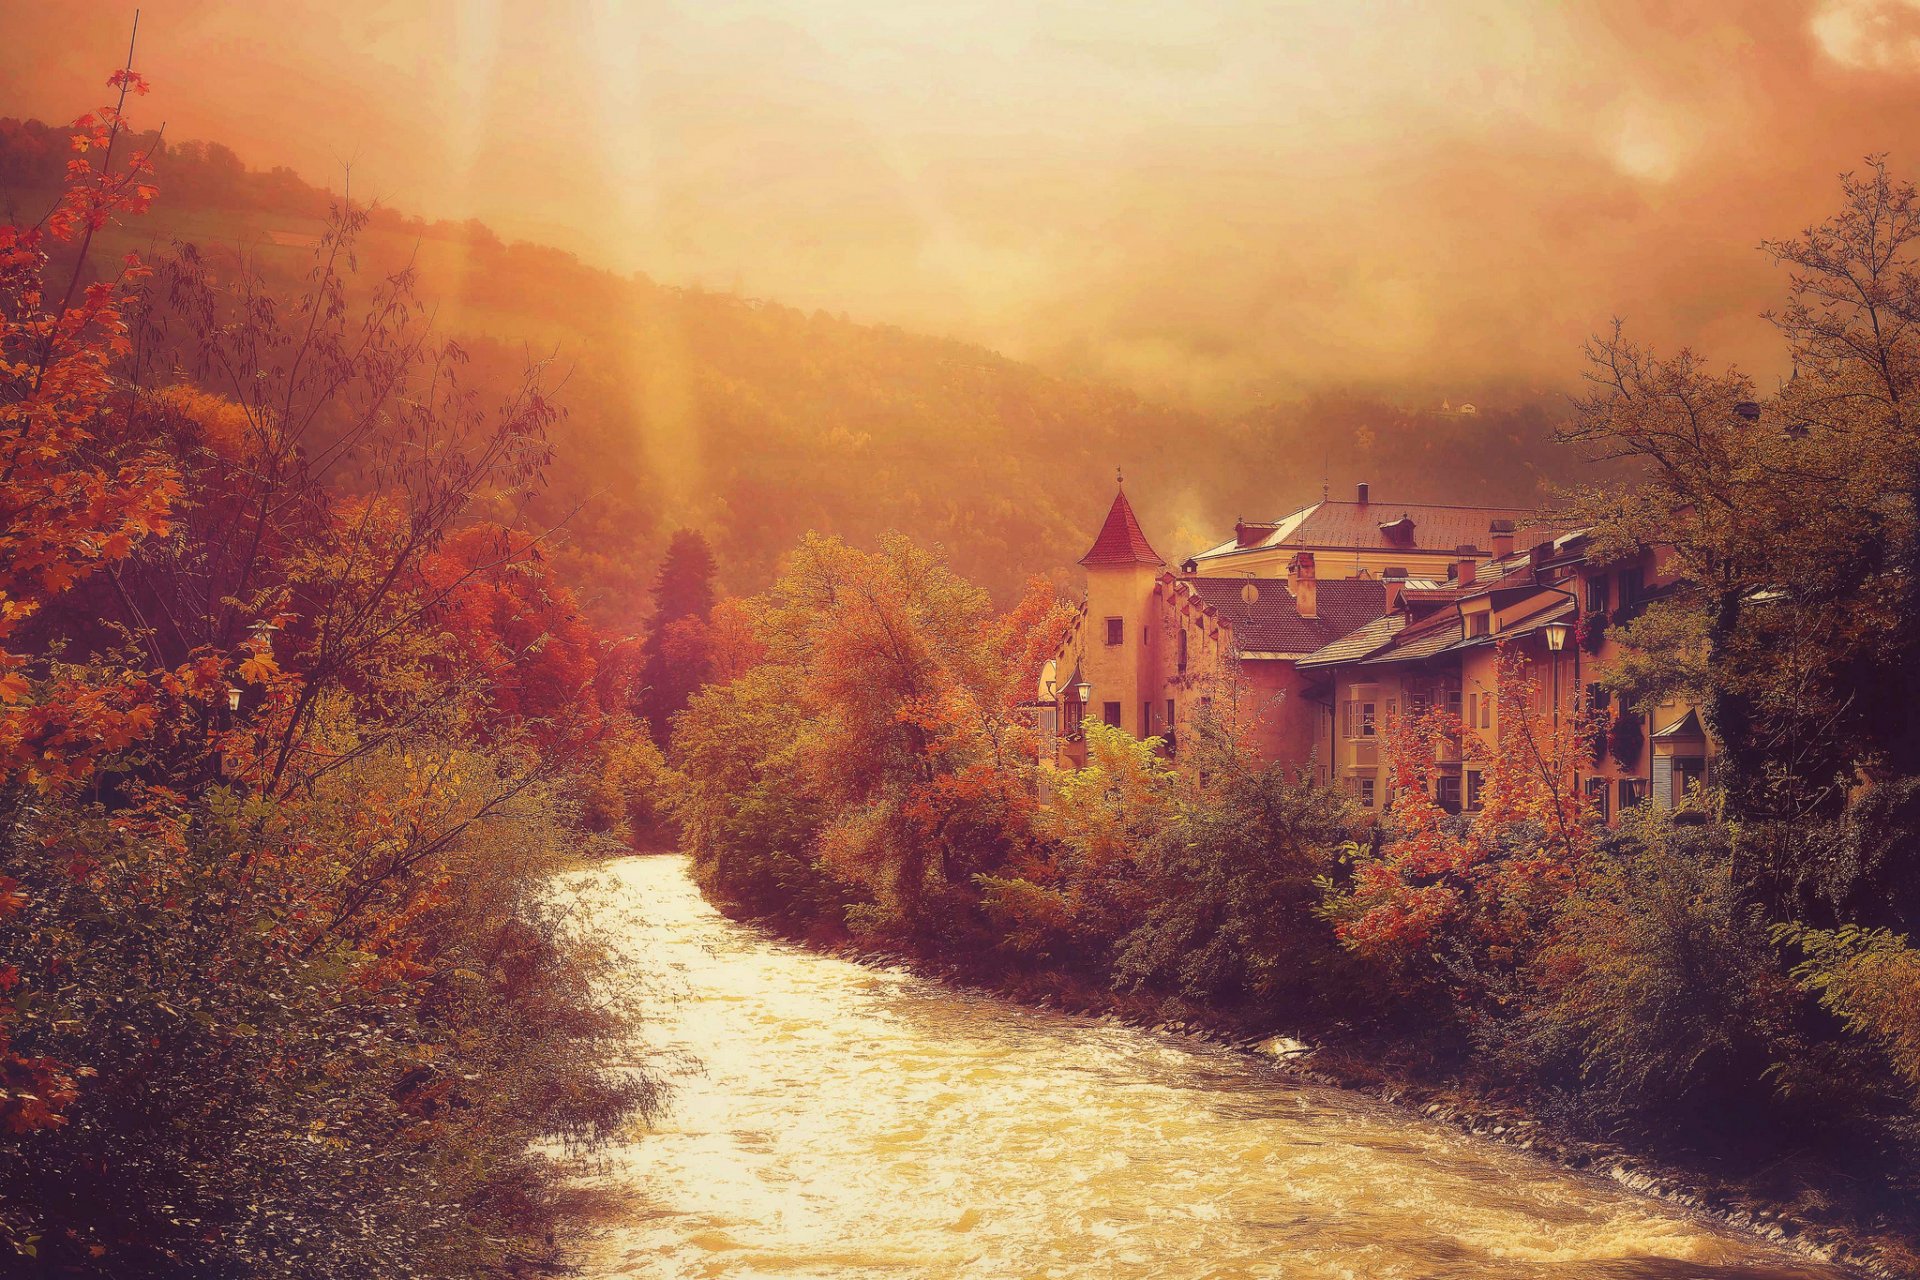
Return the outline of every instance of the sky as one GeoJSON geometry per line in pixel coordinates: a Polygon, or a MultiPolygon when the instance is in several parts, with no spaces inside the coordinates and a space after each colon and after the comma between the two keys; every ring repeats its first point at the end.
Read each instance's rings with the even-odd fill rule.
{"type": "MultiPolygon", "coordinates": [[[[1902,173],[1920,173],[1920,0],[1442,2],[1193,0],[1093,4],[1016,0],[700,0],[696,3],[292,0],[267,4],[145,0],[137,61],[154,86],[140,120],[166,123],[169,137],[223,140],[257,168],[280,164],[335,184],[350,162],[354,191],[430,217],[481,217],[507,236],[558,244],[606,266],[981,342],[1009,354],[1203,407],[1237,407],[1333,385],[1409,388],[1466,399],[1576,379],[1581,340],[1619,316],[1644,340],[1738,362],[1765,380],[1781,374],[1779,347],[1759,314],[1779,300],[1785,279],[1757,247],[1833,210],[1839,173],[1884,150],[1902,173]]],[[[65,119],[92,105],[125,46],[133,4],[0,2],[0,113],[65,119]]]]}

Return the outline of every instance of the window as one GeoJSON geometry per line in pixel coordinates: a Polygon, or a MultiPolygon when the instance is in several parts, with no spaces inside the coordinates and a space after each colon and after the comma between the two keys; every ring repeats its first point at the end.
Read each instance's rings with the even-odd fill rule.
{"type": "Polygon", "coordinates": [[[1177,645],[1177,670],[1183,673],[1187,670],[1189,638],[1187,631],[1183,625],[1178,634],[1177,645]]]}
{"type": "Polygon", "coordinates": [[[1645,781],[1641,779],[1621,779],[1618,784],[1619,804],[1622,811],[1642,802],[1645,797],[1645,781]]]}
{"type": "Polygon", "coordinates": [[[1702,785],[1705,778],[1705,760],[1700,757],[1675,757],[1673,761],[1672,784],[1672,803],[1677,808],[1687,801],[1690,793],[1702,785]]]}
{"type": "Polygon", "coordinates": [[[1356,779],[1358,795],[1362,804],[1370,809],[1376,807],[1376,780],[1374,776],[1366,775],[1356,779]]]}
{"type": "Polygon", "coordinates": [[[1425,693],[1414,693],[1409,695],[1408,704],[1409,715],[1416,719],[1426,716],[1431,707],[1431,697],[1425,693]]]}
{"type": "Polygon", "coordinates": [[[1600,574],[1588,579],[1586,585],[1586,611],[1590,613],[1605,613],[1609,607],[1609,583],[1606,575],[1600,574]]]}
{"type": "Polygon", "coordinates": [[[1598,821],[1605,823],[1609,818],[1608,806],[1609,792],[1607,780],[1603,778],[1589,778],[1585,784],[1588,801],[1593,814],[1598,821]]]}
{"type": "Polygon", "coordinates": [[[1611,693],[1603,684],[1591,683],[1587,687],[1587,708],[1595,712],[1605,712],[1611,707],[1611,693]]]}
{"type": "Polygon", "coordinates": [[[1452,717],[1460,717],[1462,710],[1462,692],[1458,689],[1447,689],[1443,695],[1443,705],[1447,714],[1452,717]]]}
{"type": "Polygon", "coordinates": [[[1636,568],[1622,570],[1619,575],[1619,603],[1624,607],[1637,603],[1644,591],[1642,569],[1636,568]]]}
{"type": "Polygon", "coordinates": [[[1479,723],[1479,708],[1480,694],[1474,693],[1468,695],[1467,702],[1468,709],[1466,723],[1470,727],[1476,727],[1479,723]]]}
{"type": "Polygon", "coordinates": [[[1490,634],[1491,626],[1491,611],[1483,611],[1465,615],[1465,634],[1469,637],[1486,636],[1490,634]]]}
{"type": "Polygon", "coordinates": [[[1461,797],[1461,778],[1453,774],[1443,774],[1436,779],[1435,799],[1440,807],[1449,812],[1459,812],[1461,797]]]}
{"type": "Polygon", "coordinates": [[[1344,736],[1350,740],[1376,737],[1376,702],[1369,700],[1354,699],[1346,702],[1344,711],[1345,721],[1344,736]]]}
{"type": "Polygon", "coordinates": [[[1103,723],[1109,727],[1118,728],[1122,726],[1122,710],[1121,703],[1114,701],[1103,702],[1103,723]]]}
{"type": "Polygon", "coordinates": [[[1141,722],[1141,731],[1143,736],[1149,735],[1152,730],[1154,705],[1151,701],[1143,702],[1141,722]]]}
{"type": "Polygon", "coordinates": [[[1124,620],[1119,617],[1108,617],[1105,621],[1106,636],[1105,643],[1109,646],[1121,646],[1124,641],[1124,620]]]}
{"type": "Polygon", "coordinates": [[[1492,717],[1494,698],[1491,693],[1482,693],[1481,698],[1479,727],[1483,729],[1490,729],[1492,725],[1492,717]]]}
{"type": "Polygon", "coordinates": [[[1468,770],[1466,774],[1466,810],[1478,812],[1483,806],[1483,773],[1479,770],[1468,770]]]}

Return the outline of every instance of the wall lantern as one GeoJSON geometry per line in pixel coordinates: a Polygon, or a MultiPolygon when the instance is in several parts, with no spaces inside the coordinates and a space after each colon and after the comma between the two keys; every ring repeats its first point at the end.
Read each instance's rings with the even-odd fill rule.
{"type": "Polygon", "coordinates": [[[226,691],[227,706],[230,712],[237,712],[240,708],[242,691],[238,686],[230,685],[226,691]]]}
{"type": "Polygon", "coordinates": [[[1090,703],[1092,689],[1089,682],[1083,681],[1073,688],[1079,703],[1084,706],[1090,703]]]}
{"type": "Polygon", "coordinates": [[[1564,649],[1571,630],[1570,626],[1564,622],[1549,622],[1542,627],[1547,643],[1548,649],[1552,652],[1559,652],[1564,649]]]}

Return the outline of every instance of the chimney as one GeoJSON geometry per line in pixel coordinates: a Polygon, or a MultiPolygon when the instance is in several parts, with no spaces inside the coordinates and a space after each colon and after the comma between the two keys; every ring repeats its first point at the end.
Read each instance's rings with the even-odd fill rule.
{"type": "Polygon", "coordinates": [[[1454,576],[1457,586],[1473,586],[1477,579],[1477,563],[1476,559],[1477,549],[1470,545],[1462,545],[1456,548],[1456,560],[1454,576]]]}
{"type": "Polygon", "coordinates": [[[1357,500],[1360,505],[1364,506],[1368,504],[1369,500],[1369,484],[1365,482],[1360,482],[1357,487],[1357,500]]]}
{"type": "Polygon", "coordinates": [[[1391,613],[1397,608],[1406,583],[1407,571],[1404,567],[1390,566],[1383,571],[1382,579],[1385,590],[1385,612],[1391,613]]]}
{"type": "Polygon", "coordinates": [[[1513,554],[1515,547],[1514,521],[1508,518],[1495,518],[1490,525],[1490,535],[1492,552],[1495,559],[1502,559],[1513,554]]]}
{"type": "Polygon", "coordinates": [[[1296,611],[1300,617],[1310,619],[1317,617],[1317,584],[1314,555],[1310,552],[1302,551],[1294,555],[1288,565],[1289,587],[1295,599],[1296,611]]]}

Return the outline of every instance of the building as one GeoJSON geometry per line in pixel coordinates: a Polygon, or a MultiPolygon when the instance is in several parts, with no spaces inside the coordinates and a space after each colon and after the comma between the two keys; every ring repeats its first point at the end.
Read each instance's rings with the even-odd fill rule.
{"type": "Polygon", "coordinates": [[[1608,631],[1679,586],[1658,547],[1625,561],[1599,562],[1584,533],[1523,526],[1528,513],[1514,509],[1374,501],[1363,483],[1352,501],[1322,500],[1271,523],[1238,522],[1233,537],[1170,568],[1147,537],[1122,489],[1085,557],[1086,598],[1059,652],[1042,672],[1037,695],[1045,761],[1069,768],[1085,763],[1078,726],[1087,715],[1139,737],[1160,737],[1177,753],[1182,733],[1203,710],[1236,718],[1260,756],[1307,769],[1378,811],[1389,801],[1385,764],[1392,728],[1403,716],[1435,705],[1451,712],[1479,744],[1441,744],[1436,799],[1451,809],[1476,809],[1482,782],[1474,765],[1502,742],[1494,670],[1499,652],[1520,653],[1537,666],[1546,715],[1596,729],[1580,782],[1598,813],[1608,817],[1648,796],[1668,808],[1709,775],[1713,747],[1693,707],[1658,707],[1650,722],[1611,704],[1590,676],[1617,652],[1608,631]]]}
{"type": "Polygon", "coordinates": [[[1233,539],[1199,552],[1173,571],[1147,538],[1122,487],[1080,565],[1086,570],[1086,598],[1060,651],[1041,674],[1037,697],[1046,758],[1071,767],[1084,762],[1076,728],[1087,715],[1142,737],[1160,736],[1177,752],[1181,731],[1202,708],[1232,710],[1263,757],[1325,769],[1320,711],[1311,694],[1319,678],[1300,671],[1299,661],[1387,614],[1390,580],[1431,586],[1463,560],[1477,563],[1513,549],[1520,510],[1374,501],[1363,483],[1352,501],[1321,500],[1274,522],[1236,524],[1233,539]]]}

